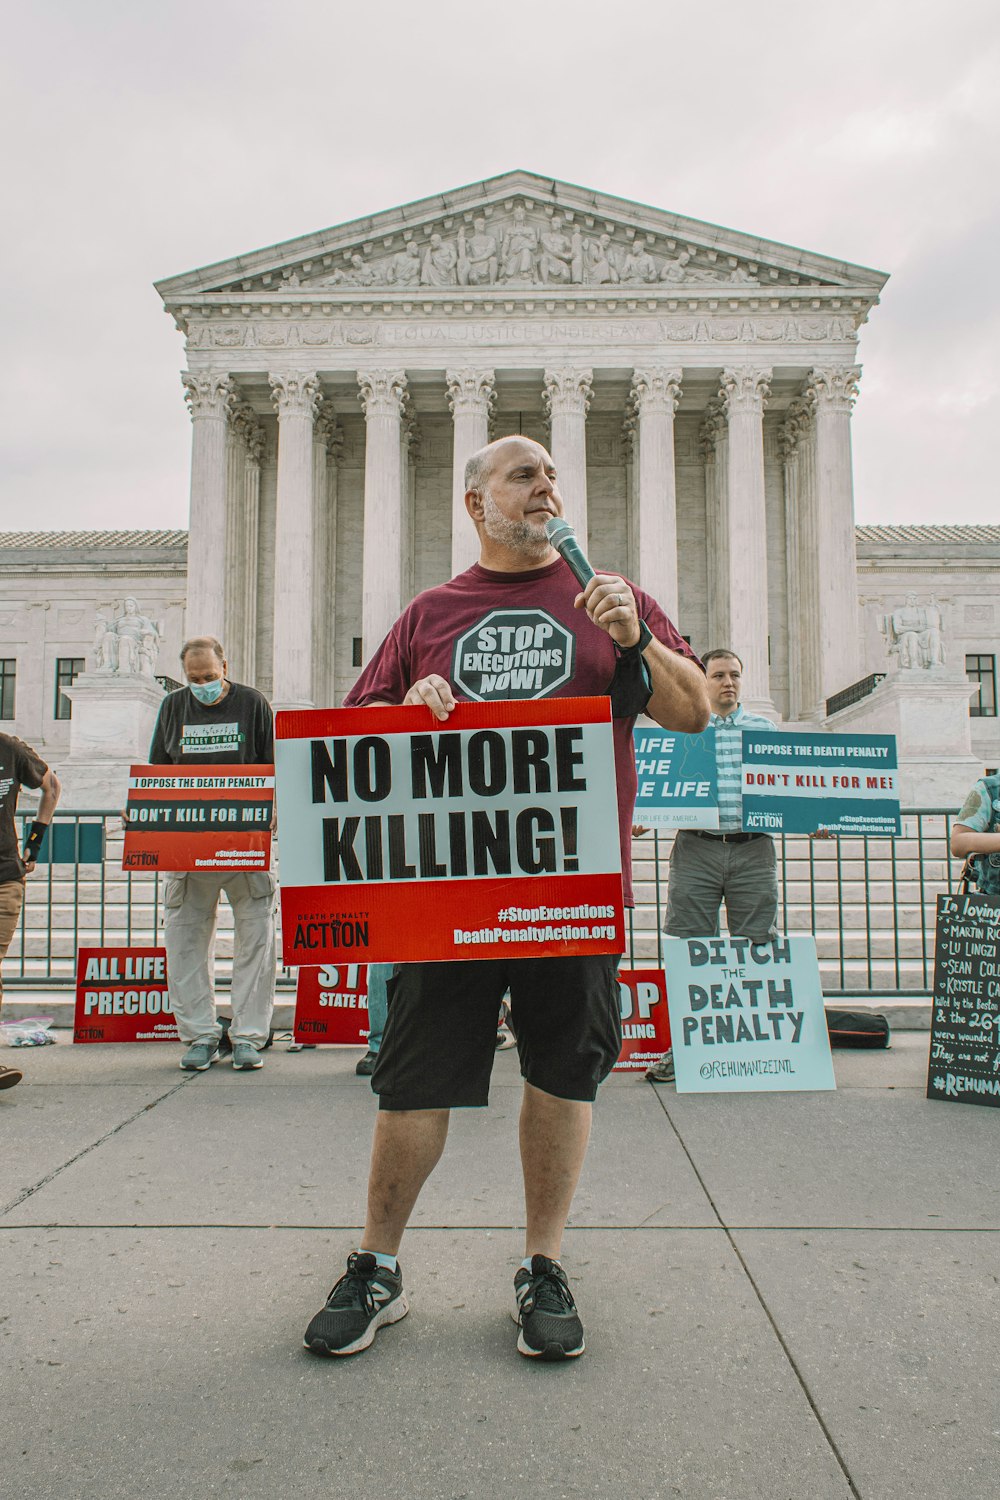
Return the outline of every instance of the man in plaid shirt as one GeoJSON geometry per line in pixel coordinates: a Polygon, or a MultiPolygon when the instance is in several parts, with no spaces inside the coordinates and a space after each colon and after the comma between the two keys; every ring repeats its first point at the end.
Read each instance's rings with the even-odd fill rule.
{"type": "MultiPolygon", "coordinates": [[[[732,650],[716,648],[703,657],[715,739],[719,806],[719,830],[678,830],[670,860],[667,910],[664,929],[670,936],[699,937],[718,934],[720,904],[725,899],[729,934],[761,941],[775,935],[778,894],[775,847],[769,834],[742,831],[742,730],[775,728],[770,719],[745,711],[739,701],[742,679],[742,661],[732,650]]],[[[669,1082],[675,1077],[671,1050],[650,1067],[644,1076],[652,1082],[669,1082]]]]}

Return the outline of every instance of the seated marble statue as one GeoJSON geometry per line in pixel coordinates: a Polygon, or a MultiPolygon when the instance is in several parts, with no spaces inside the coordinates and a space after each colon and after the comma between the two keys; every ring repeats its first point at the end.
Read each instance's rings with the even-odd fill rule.
{"type": "Polygon", "coordinates": [[[430,237],[429,244],[423,258],[421,273],[421,283],[425,285],[442,286],[457,284],[457,251],[454,242],[444,239],[440,234],[435,232],[430,237]]]}
{"type": "Polygon", "coordinates": [[[620,274],[621,282],[627,284],[638,284],[654,282],[657,278],[657,270],[655,260],[642,246],[637,244],[627,254],[622,265],[620,274]]]}
{"type": "Polygon", "coordinates": [[[158,624],[142,614],[136,599],[129,595],[121,603],[121,613],[109,620],[104,616],[98,616],[95,631],[95,665],[97,671],[153,678],[162,632],[162,622],[158,624]]]}
{"type": "Polygon", "coordinates": [[[555,229],[541,233],[540,240],[539,273],[543,284],[568,283],[572,280],[572,267],[574,248],[572,240],[560,231],[555,229]]]}
{"type": "Polygon", "coordinates": [[[888,655],[896,657],[900,669],[908,670],[945,665],[941,611],[934,596],[929,605],[918,605],[916,593],[909,592],[902,608],[893,612],[888,621],[888,655]]]}
{"type": "Polygon", "coordinates": [[[410,241],[404,250],[394,255],[389,267],[389,280],[391,284],[404,286],[418,284],[420,280],[421,266],[419,245],[414,241],[410,241]]]}

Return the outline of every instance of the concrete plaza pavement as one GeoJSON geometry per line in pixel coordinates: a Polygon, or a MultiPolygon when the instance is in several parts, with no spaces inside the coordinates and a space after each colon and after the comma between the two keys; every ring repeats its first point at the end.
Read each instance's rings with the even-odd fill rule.
{"type": "Polygon", "coordinates": [[[490,1111],[456,1112],[446,1156],[424,1192],[400,1254],[412,1312],[354,1360],[321,1360],[301,1348],[301,1335],[357,1241],[375,1102],[350,1050],[269,1051],[261,1073],[181,1074],[176,1045],[56,1047],[0,1055],[25,1067],[25,1083],[0,1095],[0,1491],[37,1500],[145,1500],[158,1496],[354,1500],[592,1500],[615,1495],[639,1500],[994,1500],[1000,1483],[1000,1110],[926,1100],[927,1033],[898,1033],[889,1053],[835,1053],[837,1093],[684,1096],[635,1076],[615,1076],[603,1090],[564,1254],[587,1330],[586,1356],[564,1365],[536,1365],[516,1355],[510,1280],[523,1251],[516,1132],[519,1084],[515,1054],[498,1056],[490,1111]]]}

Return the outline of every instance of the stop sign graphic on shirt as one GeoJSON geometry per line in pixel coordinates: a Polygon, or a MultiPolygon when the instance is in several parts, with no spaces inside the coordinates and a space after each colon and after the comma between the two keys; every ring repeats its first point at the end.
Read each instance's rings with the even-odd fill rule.
{"type": "Polygon", "coordinates": [[[540,609],[497,609],[489,612],[473,627],[456,639],[451,677],[460,692],[477,702],[498,699],[534,699],[546,697],[573,677],[575,639],[572,633],[549,613],[540,609]]]}

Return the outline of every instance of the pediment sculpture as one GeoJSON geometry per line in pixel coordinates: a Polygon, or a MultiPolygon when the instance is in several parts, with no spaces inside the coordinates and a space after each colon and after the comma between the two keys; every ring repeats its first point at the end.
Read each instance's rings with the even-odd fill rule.
{"type": "Polygon", "coordinates": [[[163,621],[155,622],[143,614],[135,597],[127,596],[115,604],[111,617],[99,613],[95,622],[94,667],[97,673],[143,676],[152,679],[155,675],[155,667],[164,627],[163,621]]]}
{"type": "Polygon", "coordinates": [[[340,251],[342,263],[322,276],[304,279],[295,270],[283,276],[278,289],[309,290],[316,288],[444,288],[618,286],[634,289],[659,286],[759,285],[758,268],[723,253],[691,245],[682,248],[657,245],[657,237],[630,229],[589,228],[577,213],[529,214],[529,204],[519,202],[507,215],[477,214],[470,223],[430,225],[421,237],[417,231],[404,231],[402,247],[382,254],[364,253],[358,248],[340,251]]]}

